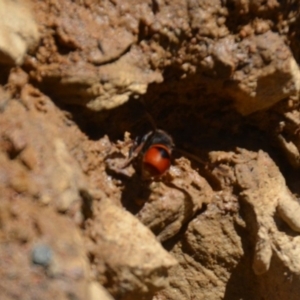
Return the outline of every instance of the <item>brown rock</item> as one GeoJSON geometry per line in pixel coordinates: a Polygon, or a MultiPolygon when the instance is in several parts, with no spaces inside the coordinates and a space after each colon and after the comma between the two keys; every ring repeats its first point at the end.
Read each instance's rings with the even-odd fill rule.
{"type": "Polygon", "coordinates": [[[94,281],[90,283],[89,286],[90,295],[89,300],[99,300],[97,299],[106,300],[113,300],[113,299],[107,291],[98,283],[94,281]]]}
{"type": "MultiPolygon", "coordinates": [[[[285,44],[280,36],[268,31],[266,33],[246,38],[239,44],[239,53],[235,53],[236,61],[235,70],[230,79],[226,87],[228,92],[235,100],[237,110],[244,115],[250,114],[256,111],[265,109],[285,98],[299,93],[299,83],[300,75],[298,66],[290,50],[285,44]],[[240,65],[245,67],[238,67],[240,65]]],[[[226,58],[222,57],[223,61],[226,58]]]]}
{"type": "MultiPolygon", "coordinates": [[[[2,299],[11,299],[15,298],[22,299],[53,299],[53,297],[60,299],[69,299],[70,294],[79,299],[87,299],[87,273],[88,267],[82,239],[78,229],[71,220],[63,216],[58,215],[50,208],[46,209],[41,207],[38,207],[26,197],[18,197],[18,199],[12,194],[6,194],[6,197],[1,199],[1,213],[0,218],[1,224],[5,224],[1,229],[1,236],[0,258],[1,269],[0,274],[1,280],[0,287],[2,299]],[[57,229],[60,228],[59,235],[57,229]]],[[[1,195],[4,196],[3,189],[1,195]]]]}
{"type": "Polygon", "coordinates": [[[136,215],[138,219],[155,233],[160,241],[164,241],[172,237],[178,233],[182,227],[192,219],[195,214],[201,210],[203,204],[207,204],[211,201],[213,193],[211,188],[204,178],[200,177],[198,173],[191,168],[189,161],[183,158],[177,160],[175,166],[172,167],[169,173],[172,179],[164,181],[150,183],[149,187],[150,195],[145,203],[140,209],[136,215]]]}
{"type": "MultiPolygon", "coordinates": [[[[230,278],[239,264],[243,255],[243,251],[241,239],[236,233],[235,227],[236,223],[233,217],[222,208],[216,205],[221,205],[224,200],[219,197],[219,201],[209,204],[206,211],[192,220],[189,224],[186,231],[181,235],[179,240],[174,247],[171,248],[171,252],[179,262],[179,265],[171,270],[170,275],[170,287],[156,294],[154,300],[163,299],[223,299],[226,294],[226,289],[230,288],[230,278]]],[[[236,199],[231,199],[227,202],[235,203],[236,199]]]]}
{"type": "Polygon", "coordinates": [[[146,296],[151,294],[155,291],[166,287],[168,283],[167,275],[170,268],[176,265],[176,260],[164,250],[156,240],[152,233],[135,218],[131,214],[116,206],[108,200],[102,199],[99,203],[95,204],[93,220],[89,220],[86,226],[86,234],[89,239],[89,252],[94,262],[93,272],[96,279],[106,287],[111,294],[118,298],[127,299],[141,299],[146,296]]]}
{"type": "Polygon", "coordinates": [[[80,191],[86,189],[85,179],[74,159],[68,152],[67,147],[62,138],[59,126],[45,120],[45,115],[52,116],[57,120],[57,124],[63,124],[55,114],[55,108],[49,99],[30,86],[26,86],[22,91],[23,105],[16,100],[12,100],[6,105],[0,121],[0,148],[12,161],[8,161],[1,166],[8,179],[6,185],[11,186],[18,192],[26,193],[36,198],[42,203],[46,204],[50,203],[56,207],[58,211],[71,211],[71,207],[81,202],[80,191]],[[26,108],[27,104],[31,106],[26,108]]]}
{"type": "Polygon", "coordinates": [[[55,299],[100,297],[101,283],[118,298],[150,300],[155,292],[158,299],[299,299],[299,223],[298,218],[299,172],[289,167],[299,168],[300,141],[299,136],[299,20],[300,4],[296,1],[163,1],[31,0],[32,16],[22,1],[0,1],[2,20],[0,24],[0,61],[5,64],[0,75],[0,265],[1,299],[55,299]],[[172,135],[177,147],[188,151],[179,153],[175,151],[171,169],[163,179],[147,182],[141,180],[137,168],[129,167],[118,173],[109,168],[109,161],[123,162],[134,138],[151,130],[146,114],[151,114],[157,126],[172,135]],[[153,231],[179,263],[169,270],[174,261],[136,219],[122,210],[122,204],[153,231]],[[33,19],[37,20],[41,38],[35,53],[29,49],[38,39],[33,19]],[[90,273],[87,279],[85,252],[88,253],[90,273]],[[86,233],[86,244],[81,241],[81,232],[86,233]],[[116,141],[128,132],[125,142],[116,141]],[[102,199],[110,199],[115,206],[109,205],[102,199]],[[248,150],[232,151],[238,146],[248,150]]]}
{"type": "Polygon", "coordinates": [[[0,38],[0,64],[19,65],[23,63],[26,52],[36,46],[39,40],[39,34],[37,25],[34,20],[28,1],[18,1],[0,0],[0,38]]]}

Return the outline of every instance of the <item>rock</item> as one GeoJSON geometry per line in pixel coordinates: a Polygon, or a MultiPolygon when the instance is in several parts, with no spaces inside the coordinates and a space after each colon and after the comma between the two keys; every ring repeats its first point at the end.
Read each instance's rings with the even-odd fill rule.
{"type": "Polygon", "coordinates": [[[256,241],[253,265],[255,274],[262,274],[268,271],[271,261],[272,255],[275,253],[286,267],[297,274],[300,272],[300,260],[297,259],[300,249],[296,246],[298,242],[298,237],[292,238],[278,230],[274,218],[277,210],[279,216],[295,231],[300,232],[300,225],[298,215],[300,209],[300,205],[287,188],[285,181],[278,168],[266,153],[259,151],[257,155],[253,153],[243,150],[239,150],[238,153],[228,153],[227,155],[214,152],[211,155],[213,161],[216,162],[234,164],[234,171],[232,179],[235,179],[240,189],[240,198],[247,202],[253,209],[255,216],[251,221],[251,226],[255,232],[253,233],[256,241]]]}
{"type": "Polygon", "coordinates": [[[41,244],[42,245],[37,245],[33,248],[32,253],[32,262],[36,264],[41,265],[45,267],[47,267],[50,263],[53,255],[52,250],[49,246],[41,244]]]}
{"type": "Polygon", "coordinates": [[[1,189],[1,195],[6,198],[1,198],[1,208],[0,219],[1,223],[6,225],[1,227],[0,238],[1,242],[0,253],[0,265],[1,269],[0,274],[1,280],[0,287],[2,299],[52,299],[57,296],[60,299],[68,299],[71,294],[78,300],[88,299],[87,289],[88,269],[87,261],[84,249],[83,240],[79,232],[79,228],[74,226],[74,222],[67,217],[58,214],[50,207],[47,208],[37,205],[27,197],[23,195],[17,198],[6,189],[1,189]]]}
{"type": "Polygon", "coordinates": [[[3,67],[0,76],[0,280],[1,299],[84,299],[100,297],[103,285],[116,299],[152,299],[155,292],[157,299],[299,299],[299,204],[295,195],[300,194],[298,172],[289,167],[288,162],[297,169],[300,165],[299,112],[299,21],[300,1],[160,1],[142,0],[128,1],[94,0],[76,1],[32,0],[29,9],[23,1],[0,1],[2,20],[0,47],[0,61],[3,67]],[[156,126],[171,134],[178,148],[188,150],[194,158],[190,159],[188,153],[174,151],[171,170],[162,178],[148,182],[141,180],[136,166],[131,166],[118,173],[108,166],[110,161],[123,162],[134,138],[152,129],[146,115],[151,115],[156,126]],[[30,49],[38,39],[33,28],[36,18],[41,38],[34,52],[30,49]],[[280,172],[270,157],[278,158],[283,151],[287,157],[278,159],[280,172]],[[238,146],[247,149],[265,149],[261,152],[233,150],[238,146]],[[127,131],[125,142],[117,140],[127,131]],[[123,210],[123,205],[141,220],[123,210]],[[140,221],[157,236],[152,235],[140,221]],[[162,241],[166,251],[157,242],[162,241]]]}
{"type": "MultiPolygon", "coordinates": [[[[285,34],[295,22],[297,9],[293,9],[288,17],[277,16],[277,25],[283,31],[279,32],[272,27],[272,20],[255,16],[256,10],[247,1],[233,8],[218,1],[204,3],[180,1],[173,3],[156,3],[137,0],[134,6],[117,2],[112,7],[109,1],[105,1],[100,4],[90,0],[88,7],[81,3],[66,1],[56,3],[55,8],[59,13],[52,14],[52,1],[36,2],[36,18],[45,29],[44,42],[39,48],[36,56],[27,62],[31,69],[31,78],[39,82],[42,90],[52,94],[63,103],[82,105],[96,111],[112,109],[122,105],[132,97],[144,95],[152,83],[163,83],[159,92],[164,95],[166,91],[175,91],[184,99],[186,89],[193,93],[199,88],[219,98],[232,99],[237,110],[244,116],[265,109],[290,96],[298,97],[299,87],[299,71],[296,60],[285,39],[292,39],[285,34]],[[240,15],[255,10],[254,15],[245,21],[240,15]],[[167,69],[174,75],[168,77],[167,69]],[[187,83],[178,79],[188,78],[187,83]]],[[[274,9],[266,4],[262,9],[272,15],[274,9]]]]}
{"type": "Polygon", "coordinates": [[[294,109],[285,113],[284,112],[284,117],[278,125],[277,130],[277,137],[278,145],[282,148],[283,152],[286,156],[287,159],[292,167],[296,169],[300,169],[300,141],[299,137],[300,121],[300,115],[298,109],[294,109]]]}
{"type": "Polygon", "coordinates": [[[25,1],[18,1],[0,0],[0,63],[11,65],[19,65],[23,63],[26,52],[38,45],[39,37],[38,27],[31,12],[29,2],[25,1]]]}
{"type": "Polygon", "coordinates": [[[150,11],[147,3],[141,1],[137,4],[139,8],[135,13],[131,10],[131,5],[126,4],[121,7],[113,6],[108,2],[98,3],[91,1],[87,7],[80,3],[64,1],[55,4],[58,14],[52,14],[52,3],[48,1],[40,2],[35,2],[37,12],[36,17],[39,23],[45,28],[44,45],[39,48],[36,56],[37,60],[29,60],[25,62],[33,68],[32,77],[40,81],[40,86],[44,91],[56,94],[63,102],[83,105],[97,111],[114,108],[123,104],[132,96],[145,94],[149,84],[163,81],[160,73],[150,66],[149,60],[145,57],[141,48],[135,46],[138,39],[139,18],[151,19],[150,11]],[[58,48],[67,50],[59,53],[58,48]],[[104,15],[102,9],[108,9],[104,15]],[[111,26],[112,22],[116,25],[111,26]]]}
{"type": "Polygon", "coordinates": [[[168,270],[172,267],[176,265],[176,260],[164,250],[155,238],[153,234],[134,217],[129,213],[122,209],[116,206],[108,200],[102,199],[99,203],[95,203],[94,210],[94,218],[86,223],[86,235],[89,241],[89,255],[93,258],[94,264],[93,271],[96,280],[103,284],[113,296],[122,299],[140,299],[143,297],[151,295],[155,291],[163,288],[168,285],[168,270]]]}
{"type": "Polygon", "coordinates": [[[278,168],[264,151],[255,152],[239,149],[235,152],[211,152],[210,157],[212,177],[219,191],[215,195],[212,202],[207,205],[207,209],[190,222],[187,228],[177,239],[175,245],[171,241],[165,245],[171,248],[171,252],[177,259],[180,264],[170,271],[170,286],[162,291],[157,293],[154,299],[190,299],[194,298],[207,299],[231,299],[233,294],[238,298],[246,298],[257,299],[261,294],[268,295],[268,299],[297,299],[299,290],[299,220],[298,216],[300,204],[288,189],[278,168]],[[270,287],[275,285],[282,286],[279,293],[270,287]]]}
{"type": "MultiPolygon", "coordinates": [[[[230,49],[239,48],[235,54],[235,58],[236,62],[233,68],[234,70],[226,84],[226,88],[228,92],[235,100],[237,110],[245,116],[254,112],[268,108],[285,98],[291,96],[297,96],[300,88],[300,75],[299,68],[290,50],[286,45],[283,39],[276,34],[269,31],[256,36],[250,36],[242,40],[239,44],[230,49]]],[[[235,59],[230,51],[230,53],[228,64],[235,59]]],[[[224,53],[220,53],[223,60],[226,60],[224,53]]]]}
{"type": "MultiPolygon", "coordinates": [[[[55,206],[58,211],[72,213],[72,209],[76,206],[80,207],[82,199],[80,194],[82,190],[87,190],[87,185],[83,174],[75,160],[70,154],[65,143],[62,138],[61,132],[61,128],[64,128],[63,120],[57,117],[55,108],[50,99],[43,95],[32,87],[28,85],[22,89],[22,94],[23,106],[20,102],[12,100],[5,104],[5,108],[1,115],[0,128],[0,149],[11,159],[1,165],[2,171],[6,174],[7,182],[2,182],[7,185],[13,186],[16,191],[26,193],[44,204],[50,204],[55,206]],[[49,118],[44,118],[46,114],[49,118]]],[[[81,222],[83,217],[77,214],[78,221],[81,222]]]]}
{"type": "Polygon", "coordinates": [[[89,284],[89,289],[90,295],[88,299],[89,300],[100,300],[98,299],[105,300],[113,300],[113,299],[105,289],[98,283],[94,281],[90,283],[89,284]]]}
{"type": "MultiPolygon", "coordinates": [[[[189,161],[181,157],[172,167],[169,173],[171,178],[170,180],[155,182],[151,183],[148,188],[150,193],[148,199],[144,199],[145,203],[139,210],[136,215],[139,220],[156,234],[158,239],[163,242],[175,236],[185,224],[189,222],[201,209],[204,204],[210,203],[213,194],[211,188],[205,179],[199,175],[196,171],[192,169],[189,161]]],[[[142,201],[142,199],[137,199],[137,201],[142,201]]]]}
{"type": "MultiPolygon", "coordinates": [[[[230,288],[230,278],[237,268],[244,254],[241,239],[237,234],[235,229],[236,223],[231,215],[237,213],[238,209],[236,199],[228,197],[226,202],[222,198],[222,194],[212,203],[208,204],[206,211],[192,220],[188,225],[186,230],[181,234],[177,243],[172,247],[171,252],[180,263],[170,271],[170,286],[156,294],[154,300],[167,299],[177,300],[200,299],[223,299],[226,294],[226,290],[230,288]],[[223,205],[230,204],[235,206],[235,209],[226,210],[223,205]]],[[[236,286],[234,290],[239,290],[236,286]]]]}

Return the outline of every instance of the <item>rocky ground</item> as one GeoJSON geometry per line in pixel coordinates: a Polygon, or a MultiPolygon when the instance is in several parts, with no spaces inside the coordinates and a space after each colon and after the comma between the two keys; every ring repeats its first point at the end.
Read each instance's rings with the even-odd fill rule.
{"type": "Polygon", "coordinates": [[[124,300],[207,300],[300,299],[300,178],[299,45],[300,5],[298,1],[178,0],[173,1],[65,0],[0,0],[0,287],[1,299],[124,300]],[[154,180],[145,180],[141,175],[140,164],[134,162],[119,170],[126,160],[134,139],[152,129],[154,119],[155,126],[168,132],[174,138],[175,148],[171,167],[165,175],[154,180]]]}

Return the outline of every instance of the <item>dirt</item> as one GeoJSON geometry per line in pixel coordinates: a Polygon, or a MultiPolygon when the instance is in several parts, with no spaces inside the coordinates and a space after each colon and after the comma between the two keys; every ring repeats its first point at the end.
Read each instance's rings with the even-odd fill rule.
{"type": "Polygon", "coordinates": [[[17,1],[1,0],[0,5],[6,13],[1,15],[0,62],[1,66],[0,87],[0,283],[1,299],[136,299],[154,300],[225,299],[299,299],[300,249],[299,197],[300,137],[299,92],[300,88],[299,57],[299,3],[273,1],[160,1],[77,0],[17,1]],[[160,177],[144,178],[139,158],[127,163],[134,140],[157,128],[166,131],[173,139],[175,145],[169,170],[160,177]]]}

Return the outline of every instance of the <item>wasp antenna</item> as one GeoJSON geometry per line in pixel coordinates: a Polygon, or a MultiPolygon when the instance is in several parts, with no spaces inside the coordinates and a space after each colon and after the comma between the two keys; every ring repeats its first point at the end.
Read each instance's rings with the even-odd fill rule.
{"type": "Polygon", "coordinates": [[[148,111],[145,111],[146,117],[147,115],[148,120],[150,123],[154,131],[157,131],[157,127],[152,116],[151,115],[148,111]]]}
{"type": "Polygon", "coordinates": [[[189,152],[186,151],[181,149],[175,148],[174,150],[193,160],[198,162],[204,165],[207,165],[207,163],[197,156],[189,153],[189,152]]]}
{"type": "Polygon", "coordinates": [[[157,129],[156,123],[155,122],[152,116],[148,111],[143,97],[140,97],[139,100],[142,105],[144,109],[144,112],[146,116],[154,131],[158,130],[157,129]]]}

